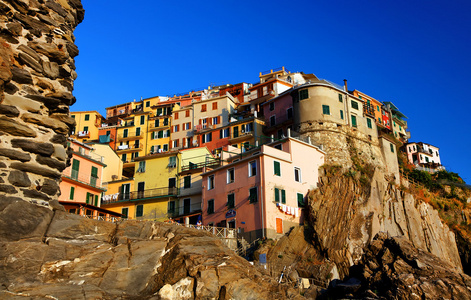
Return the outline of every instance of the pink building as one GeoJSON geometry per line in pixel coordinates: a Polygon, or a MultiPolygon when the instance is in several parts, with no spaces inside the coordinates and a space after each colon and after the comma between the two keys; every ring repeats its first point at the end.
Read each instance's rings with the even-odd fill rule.
{"type": "Polygon", "coordinates": [[[444,168],[441,163],[439,152],[439,148],[429,144],[419,142],[417,143],[409,143],[404,145],[407,155],[408,159],[410,163],[415,165],[419,169],[427,171],[432,173],[439,170],[443,170],[444,168]]]}
{"type": "Polygon", "coordinates": [[[290,93],[283,93],[283,94],[270,100],[262,104],[263,113],[265,120],[266,128],[265,130],[266,134],[275,136],[276,138],[280,138],[287,135],[288,127],[291,131],[293,128],[293,101],[290,93]]]}
{"type": "Polygon", "coordinates": [[[317,188],[318,176],[318,169],[324,162],[324,152],[317,147],[297,139],[288,137],[282,140],[239,154],[223,152],[222,157],[227,163],[220,167],[210,170],[206,170],[203,174],[203,189],[202,193],[203,201],[203,224],[222,227],[239,228],[242,235],[249,242],[262,237],[273,238],[285,233],[292,227],[303,223],[303,215],[302,211],[308,191],[317,188]],[[308,156],[310,163],[305,163],[308,156]]]}

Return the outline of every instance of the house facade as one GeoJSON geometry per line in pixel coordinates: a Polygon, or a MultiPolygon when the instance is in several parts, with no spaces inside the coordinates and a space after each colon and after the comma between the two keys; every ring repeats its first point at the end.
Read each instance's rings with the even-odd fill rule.
{"type": "MultiPolygon", "coordinates": [[[[228,153],[227,163],[214,169],[208,169],[202,174],[203,188],[203,224],[224,227],[240,228],[242,236],[249,241],[264,237],[273,238],[289,231],[289,227],[301,224],[303,220],[302,210],[308,191],[317,188],[318,172],[318,167],[324,163],[324,152],[317,147],[293,138],[288,137],[280,141],[238,154],[228,153]],[[310,157],[310,164],[305,164],[305,157],[310,157]]],[[[224,160],[226,154],[222,154],[224,160]]]]}

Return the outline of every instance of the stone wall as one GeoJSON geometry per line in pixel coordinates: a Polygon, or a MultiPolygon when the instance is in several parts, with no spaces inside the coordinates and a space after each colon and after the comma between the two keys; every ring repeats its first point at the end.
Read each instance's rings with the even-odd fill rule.
{"type": "Polygon", "coordinates": [[[73,82],[76,77],[74,57],[78,55],[78,50],[74,43],[73,31],[83,19],[84,11],[80,0],[2,0],[0,4],[0,184],[0,198],[19,198],[49,207],[51,200],[56,200],[60,192],[59,185],[61,174],[68,162],[67,137],[75,122],[69,113],[69,107],[76,101],[72,94],[73,82]]]}

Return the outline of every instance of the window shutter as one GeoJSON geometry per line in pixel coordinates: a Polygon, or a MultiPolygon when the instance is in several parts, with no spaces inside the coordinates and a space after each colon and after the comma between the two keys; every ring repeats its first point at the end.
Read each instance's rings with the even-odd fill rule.
{"type": "Polygon", "coordinates": [[[297,197],[298,207],[304,207],[304,198],[303,194],[299,193],[297,193],[297,197]]]}
{"type": "Polygon", "coordinates": [[[71,187],[70,192],[70,194],[69,199],[72,200],[74,199],[74,195],[75,187],[71,187]]]}
{"type": "Polygon", "coordinates": [[[95,206],[98,206],[98,195],[95,195],[95,206]]]}
{"type": "Polygon", "coordinates": [[[277,188],[275,188],[275,202],[280,202],[279,195],[279,189],[277,188]]]}
{"type": "Polygon", "coordinates": [[[95,178],[98,178],[97,172],[98,174],[98,169],[96,167],[92,166],[91,171],[91,176],[95,178]]]}
{"type": "Polygon", "coordinates": [[[282,204],[285,204],[286,203],[286,199],[285,190],[282,189],[281,192],[282,199],[281,200],[282,204]]]}
{"type": "Polygon", "coordinates": [[[278,161],[274,161],[274,174],[280,176],[281,176],[280,163],[278,161]]]}

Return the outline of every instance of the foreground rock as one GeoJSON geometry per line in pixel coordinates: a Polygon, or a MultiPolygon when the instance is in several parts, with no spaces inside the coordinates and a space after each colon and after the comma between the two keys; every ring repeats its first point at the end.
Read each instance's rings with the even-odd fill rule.
{"type": "Polygon", "coordinates": [[[364,255],[358,265],[354,266],[350,269],[350,278],[341,283],[331,284],[328,291],[322,295],[323,299],[348,297],[357,299],[362,298],[378,299],[382,297],[389,299],[471,299],[471,278],[450,264],[427,252],[416,248],[406,237],[396,237],[388,238],[385,233],[379,233],[366,250],[364,255]]]}
{"type": "Polygon", "coordinates": [[[0,281],[2,285],[0,289],[0,298],[19,299],[41,299],[54,297],[58,299],[257,299],[293,299],[302,298],[297,291],[278,284],[272,279],[260,273],[246,261],[224,246],[220,240],[203,231],[163,223],[151,222],[127,221],[115,224],[92,220],[58,210],[54,211],[36,206],[25,201],[0,198],[0,281]]]}

